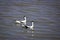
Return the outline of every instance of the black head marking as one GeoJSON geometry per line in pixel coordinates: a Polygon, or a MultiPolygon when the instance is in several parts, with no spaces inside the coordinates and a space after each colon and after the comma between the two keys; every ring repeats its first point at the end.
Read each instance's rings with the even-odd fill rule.
{"type": "Polygon", "coordinates": [[[26,17],[25,15],[24,17],[26,17]]]}
{"type": "Polygon", "coordinates": [[[33,22],[35,21],[30,21],[33,22]]]}

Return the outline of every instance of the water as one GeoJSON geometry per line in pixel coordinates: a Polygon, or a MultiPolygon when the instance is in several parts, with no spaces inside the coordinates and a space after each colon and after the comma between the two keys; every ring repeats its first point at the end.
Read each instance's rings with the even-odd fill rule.
{"type": "Polygon", "coordinates": [[[60,40],[60,24],[59,26],[60,22],[59,23],[60,19],[60,17],[59,19],[60,15],[60,4],[59,6],[60,1],[58,0],[59,1],[55,0],[0,0],[0,40],[60,40]],[[27,29],[21,27],[21,24],[15,24],[15,20],[19,19],[17,20],[23,20],[23,18],[24,14],[27,18],[27,25],[31,25],[31,22],[29,22],[33,20],[34,22],[34,31],[30,30],[29,28],[27,29]]]}

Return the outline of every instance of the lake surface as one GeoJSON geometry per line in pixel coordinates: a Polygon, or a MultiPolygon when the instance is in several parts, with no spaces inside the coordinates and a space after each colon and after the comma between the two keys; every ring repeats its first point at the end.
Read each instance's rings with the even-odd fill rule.
{"type": "Polygon", "coordinates": [[[0,40],[60,40],[60,0],[56,1],[58,0],[0,0],[0,40]],[[33,20],[34,22],[34,31],[33,31],[28,28],[29,29],[22,28],[21,24],[17,24],[16,25],[15,20],[23,20],[23,16],[26,16],[27,18],[27,25],[31,25],[31,21],[33,20]]]}

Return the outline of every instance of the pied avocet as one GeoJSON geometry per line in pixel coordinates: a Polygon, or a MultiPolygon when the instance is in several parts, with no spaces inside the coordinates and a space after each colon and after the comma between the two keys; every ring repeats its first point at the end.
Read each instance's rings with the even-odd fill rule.
{"type": "Polygon", "coordinates": [[[32,30],[33,30],[34,25],[34,21],[30,21],[32,22],[32,25],[30,26],[22,24],[22,26],[26,28],[26,29],[29,28],[32,30]]]}
{"type": "Polygon", "coordinates": [[[26,16],[22,17],[25,19],[23,20],[16,20],[16,23],[24,23],[25,26],[26,24],[26,16]]]}

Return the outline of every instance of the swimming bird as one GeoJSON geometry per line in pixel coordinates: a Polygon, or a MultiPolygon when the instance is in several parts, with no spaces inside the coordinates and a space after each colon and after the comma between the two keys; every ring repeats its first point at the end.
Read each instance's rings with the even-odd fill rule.
{"type": "Polygon", "coordinates": [[[16,20],[16,23],[21,24],[19,23],[24,23],[25,26],[26,24],[26,16],[22,17],[25,19],[23,20],[16,20]]]}
{"type": "Polygon", "coordinates": [[[26,28],[26,29],[29,28],[32,30],[33,30],[34,25],[34,21],[30,21],[32,22],[32,25],[30,26],[22,24],[22,26],[26,28]]]}

